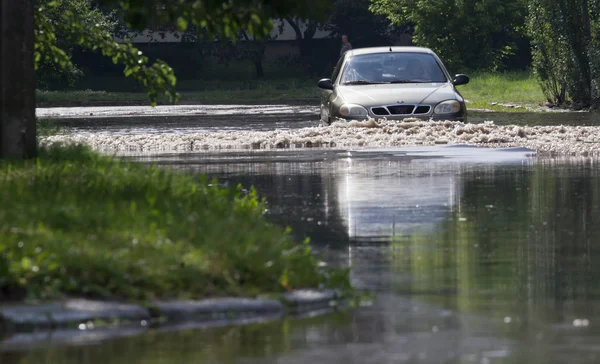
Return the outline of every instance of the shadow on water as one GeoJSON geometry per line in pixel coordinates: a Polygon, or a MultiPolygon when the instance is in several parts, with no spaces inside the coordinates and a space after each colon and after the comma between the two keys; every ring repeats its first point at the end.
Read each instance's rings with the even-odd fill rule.
{"type": "Polygon", "coordinates": [[[529,150],[488,150],[480,148],[446,147],[395,150],[275,152],[187,155],[166,155],[152,160],[170,167],[214,176],[224,183],[254,186],[269,202],[269,219],[292,226],[299,238],[308,236],[330,264],[353,266],[352,279],[357,286],[377,291],[375,306],[317,317],[242,326],[162,332],[152,331],[140,336],[103,341],[98,345],[60,346],[24,351],[1,345],[0,362],[113,363],[159,363],[184,362],[237,363],[595,363],[600,360],[600,267],[600,173],[593,160],[540,160],[528,156],[529,150]]]}

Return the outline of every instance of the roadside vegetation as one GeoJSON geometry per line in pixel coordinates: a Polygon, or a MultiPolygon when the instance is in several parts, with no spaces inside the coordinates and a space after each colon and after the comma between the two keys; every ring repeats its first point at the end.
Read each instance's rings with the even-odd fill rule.
{"type": "Polygon", "coordinates": [[[523,112],[527,111],[526,107],[536,108],[545,105],[547,101],[537,79],[531,72],[525,71],[493,72],[476,72],[468,73],[471,79],[470,83],[466,85],[457,87],[461,93],[469,102],[466,106],[470,109],[485,109],[497,111],[512,112],[523,112]]]}
{"type": "MultiPolygon", "coordinates": [[[[316,86],[316,81],[307,79],[279,79],[277,80],[250,80],[219,82],[215,81],[193,81],[181,82],[182,88],[180,92],[180,104],[241,104],[264,103],[294,103],[313,104],[318,103],[318,98],[320,91],[316,86]]],[[[54,91],[47,91],[37,90],[36,95],[38,107],[112,105],[150,105],[147,94],[142,92],[127,92],[95,90],[86,90],[54,91]]],[[[170,104],[168,98],[158,98],[158,104],[170,104]]]]}
{"type": "Polygon", "coordinates": [[[56,135],[62,132],[62,127],[53,119],[36,119],[36,123],[37,135],[38,138],[56,135]]]}
{"type": "Polygon", "coordinates": [[[237,188],[222,188],[205,179],[164,169],[128,163],[98,155],[82,146],[41,149],[38,159],[18,162],[0,161],[0,196],[3,202],[0,206],[0,301],[12,299],[49,299],[67,295],[119,299],[181,298],[229,295],[253,295],[305,287],[331,287],[345,289],[350,287],[346,270],[320,269],[318,259],[313,255],[307,242],[298,243],[282,228],[267,222],[263,214],[265,206],[253,190],[247,191],[237,188]]]}
{"type": "MultiPolygon", "coordinates": [[[[161,26],[177,28],[181,33],[181,43],[150,43],[113,47],[112,35],[124,35],[125,30],[140,31],[148,25],[148,19],[132,15],[146,14],[143,6],[130,9],[121,14],[109,6],[114,0],[100,0],[101,7],[91,7],[83,0],[44,1],[50,10],[36,16],[62,25],[48,30],[57,35],[57,44],[66,51],[58,58],[45,37],[35,38],[43,52],[53,56],[43,58],[37,73],[45,90],[68,90],[65,94],[38,91],[38,106],[110,104],[133,104],[145,102],[144,95],[149,94],[148,102],[165,103],[179,99],[174,90],[182,93],[181,100],[186,103],[247,103],[302,102],[317,98],[318,92],[313,85],[318,78],[329,76],[338,56],[340,34],[348,34],[354,47],[394,44],[399,35],[411,35],[413,44],[431,48],[439,54],[453,73],[478,71],[473,74],[473,83],[463,88],[471,107],[505,111],[524,110],[500,104],[536,106],[543,104],[580,109],[594,108],[598,105],[597,71],[590,61],[598,51],[598,15],[596,2],[586,2],[571,8],[566,0],[470,0],[462,1],[400,0],[392,2],[384,0],[326,0],[318,11],[309,11],[304,18],[293,16],[278,18],[271,29],[265,24],[253,34],[241,26],[234,34],[225,25],[224,33],[206,37],[211,27],[201,29],[199,19],[172,18],[175,14],[186,15],[187,5],[173,6],[161,21],[161,26]],[[273,48],[279,57],[268,56],[269,45],[276,43],[286,25],[295,32],[295,51],[273,48]],[[99,24],[97,38],[74,37],[90,24],[99,24]],[[316,30],[329,32],[329,38],[315,39],[316,30]],[[90,48],[98,53],[92,56],[82,51],[90,48]],[[52,59],[64,67],[49,67],[52,59]],[[474,23],[473,27],[464,27],[465,22],[474,23]],[[450,22],[447,14],[457,14],[450,22]],[[302,18],[306,29],[299,26],[302,18]],[[516,70],[530,69],[531,73],[516,70]],[[463,42],[455,39],[470,39],[463,42]]],[[[165,35],[160,26],[150,33],[156,42],[165,35]]],[[[298,13],[306,10],[302,5],[294,4],[298,13]]]]}
{"type": "Polygon", "coordinates": [[[218,188],[206,181],[158,169],[132,165],[101,157],[81,148],[41,150],[37,159],[34,102],[28,93],[35,88],[34,68],[23,57],[33,54],[40,84],[49,90],[60,84],[71,91],[90,70],[73,61],[77,52],[89,52],[115,66],[111,69],[98,62],[95,77],[126,76],[137,83],[140,94],[123,94],[95,82],[93,88],[108,92],[70,91],[64,93],[38,92],[39,103],[46,106],[72,103],[79,98],[89,103],[100,98],[120,100],[142,96],[153,105],[159,100],[178,101],[177,89],[189,93],[187,99],[205,103],[297,100],[304,96],[317,99],[316,79],[330,75],[339,51],[339,35],[347,33],[355,47],[391,44],[394,35],[411,33],[416,45],[430,47],[443,57],[454,73],[471,69],[481,70],[462,91],[472,107],[490,108],[492,102],[522,104],[544,102],[530,74],[494,72],[531,67],[541,84],[545,100],[560,106],[586,108],[600,105],[597,63],[591,62],[600,50],[600,17],[597,0],[571,4],[568,0],[495,0],[435,1],[339,0],[314,2],[287,0],[240,1],[228,8],[219,2],[157,0],[151,3],[128,0],[43,0],[35,2],[35,16],[30,11],[34,1],[3,2],[7,13],[24,15],[13,19],[2,36],[22,42],[21,52],[3,52],[3,63],[25,66],[9,80],[20,88],[2,87],[3,97],[11,96],[11,107],[3,110],[7,120],[19,120],[19,127],[4,128],[0,151],[0,181],[0,299],[70,295],[134,298],[249,294],[336,283],[347,287],[349,279],[341,272],[325,276],[306,244],[297,244],[281,229],[263,220],[263,205],[253,193],[218,188]],[[298,59],[290,64],[305,75],[299,83],[280,87],[265,66],[267,43],[276,39],[270,19],[277,18],[294,29],[298,59]],[[182,46],[194,45],[197,59],[178,56],[172,48],[148,55],[128,42],[116,43],[114,37],[121,30],[143,31],[148,28],[179,30],[187,40],[182,46]],[[244,60],[257,80],[250,82],[235,76],[200,81],[203,87],[184,87],[193,74],[210,75],[210,68],[199,67],[208,59],[225,65],[244,60]],[[328,29],[332,38],[316,51],[315,31],[328,29]],[[306,19],[303,29],[298,19],[306,19]]]}

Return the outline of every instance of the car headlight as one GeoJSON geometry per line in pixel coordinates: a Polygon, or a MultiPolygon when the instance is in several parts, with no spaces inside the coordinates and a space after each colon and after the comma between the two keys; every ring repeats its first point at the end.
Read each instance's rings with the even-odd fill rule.
{"type": "Polygon", "coordinates": [[[455,100],[448,100],[440,103],[435,107],[434,112],[436,114],[450,114],[459,112],[461,108],[461,103],[455,100]]]}
{"type": "Polygon", "coordinates": [[[359,105],[353,104],[343,104],[340,108],[340,114],[345,117],[366,117],[369,115],[368,114],[367,110],[363,107],[359,105]]]}

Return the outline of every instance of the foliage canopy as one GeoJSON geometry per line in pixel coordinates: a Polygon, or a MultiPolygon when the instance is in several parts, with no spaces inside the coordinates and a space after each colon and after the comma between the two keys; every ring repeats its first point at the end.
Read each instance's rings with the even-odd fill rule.
{"type": "Polygon", "coordinates": [[[600,1],[596,0],[529,0],[528,31],[532,41],[533,66],[540,80],[548,101],[555,104],[570,104],[576,107],[585,107],[599,103],[598,83],[600,72],[600,66],[595,61],[600,53],[600,1]]]}
{"type": "MultiPolygon", "coordinates": [[[[66,44],[75,44],[91,50],[100,50],[104,56],[111,57],[113,62],[125,65],[124,74],[140,82],[148,93],[151,101],[155,105],[159,96],[164,93],[171,102],[176,102],[180,96],[175,92],[176,79],[173,70],[163,61],[157,60],[153,63],[137,49],[130,44],[115,42],[112,35],[101,22],[94,23],[93,11],[89,2],[82,0],[38,0],[36,4],[35,23],[35,50],[36,68],[50,60],[64,67],[72,67],[66,44]]],[[[230,0],[226,2],[214,0],[155,0],[151,2],[130,0],[95,0],[98,6],[115,9],[128,29],[141,30],[148,26],[172,26],[183,32],[192,25],[202,28],[210,35],[219,35],[235,40],[242,30],[258,38],[268,36],[273,26],[272,19],[292,15],[302,17],[321,17],[330,5],[330,1],[314,0],[230,0]]]]}
{"type": "Polygon", "coordinates": [[[504,58],[513,54],[516,49],[515,40],[522,36],[526,12],[525,0],[371,0],[371,10],[376,14],[386,15],[395,25],[414,24],[414,43],[420,46],[429,47],[441,56],[449,67],[455,69],[496,69],[501,67],[504,58]]]}

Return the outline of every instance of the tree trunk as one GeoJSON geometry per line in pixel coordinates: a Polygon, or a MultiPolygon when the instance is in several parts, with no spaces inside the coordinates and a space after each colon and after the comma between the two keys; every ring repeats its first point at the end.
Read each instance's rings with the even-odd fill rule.
{"type": "Polygon", "coordinates": [[[36,156],[37,143],[36,138],[35,97],[35,75],[33,49],[34,45],[34,8],[33,0],[0,0],[0,158],[13,159],[31,158],[36,156]]]}
{"type": "Polygon", "coordinates": [[[256,77],[260,79],[263,78],[264,78],[264,71],[262,63],[262,59],[260,60],[256,60],[254,61],[256,72],[256,77]]]}

